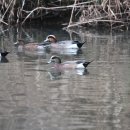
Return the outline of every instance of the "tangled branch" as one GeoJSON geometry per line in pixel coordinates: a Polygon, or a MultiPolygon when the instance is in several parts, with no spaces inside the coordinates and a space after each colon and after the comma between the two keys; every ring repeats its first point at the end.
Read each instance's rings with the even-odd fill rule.
{"type": "Polygon", "coordinates": [[[1,10],[0,11],[0,23],[2,23],[8,25],[10,23],[15,21],[18,25],[19,23],[23,24],[25,23],[27,19],[33,19],[39,16],[39,18],[43,17],[43,14],[46,14],[46,12],[53,11],[58,11],[56,12],[71,10],[70,17],[67,28],[68,28],[81,25],[86,26],[93,26],[97,25],[96,26],[101,24],[106,25],[112,28],[116,26],[118,27],[127,26],[128,28],[130,21],[130,1],[128,0],[123,0],[125,1],[119,0],[88,0],[86,3],[86,0],[70,0],[71,4],[66,2],[66,0],[60,0],[60,4],[56,4],[57,1],[53,0],[26,0],[20,0],[22,1],[16,0],[1,0],[0,3],[1,10]],[[68,4],[66,5],[62,5],[61,2],[65,2],[68,4]]]}

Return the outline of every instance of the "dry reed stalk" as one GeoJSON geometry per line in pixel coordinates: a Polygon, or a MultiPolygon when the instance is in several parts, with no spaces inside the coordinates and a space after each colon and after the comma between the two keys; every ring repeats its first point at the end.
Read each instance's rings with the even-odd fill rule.
{"type": "Polygon", "coordinates": [[[77,3],[77,0],[75,0],[74,3],[72,10],[70,19],[68,27],[69,27],[69,26],[72,22],[73,15],[76,3],[77,3]]]}
{"type": "Polygon", "coordinates": [[[126,4],[124,7],[124,3],[126,3],[130,5],[130,1],[127,0],[123,2],[120,0],[103,0],[100,6],[99,4],[98,6],[97,2],[96,2],[91,5],[90,3],[87,8],[85,7],[82,11],[81,15],[79,19],[79,21],[75,22],[71,22],[71,26],[69,23],[68,27],[72,27],[86,24],[91,25],[89,24],[93,25],[96,24],[97,26],[97,24],[102,22],[105,23],[109,23],[110,27],[113,28],[113,24],[115,26],[116,24],[114,23],[117,23],[118,28],[119,26],[122,27],[122,25],[128,25],[130,20],[130,10],[129,8],[130,6],[126,6],[126,4]],[[126,18],[128,19],[125,19],[125,17],[126,15],[127,16],[126,18]],[[122,11],[123,9],[124,11],[124,12],[122,11]]]}
{"type": "MultiPolygon", "coordinates": [[[[59,10],[69,9],[74,7],[73,5],[67,5],[69,6],[65,6],[51,7],[47,7],[43,6],[41,7],[37,7],[31,11],[28,11],[24,10],[24,12],[28,13],[28,14],[22,22],[23,25],[27,19],[36,11],[41,10],[57,10],[61,11],[59,10]]],[[[81,8],[81,5],[87,4],[93,1],[94,0],[87,2],[83,2],[76,4],[75,5],[75,8],[81,8]]]]}
{"type": "MultiPolygon", "coordinates": [[[[54,10],[58,11],[66,9],[66,10],[71,9],[72,9],[70,19],[68,24],[68,28],[80,25],[88,24],[89,25],[96,25],[99,23],[109,23],[109,26],[112,28],[115,23],[118,23],[118,26],[123,26],[122,25],[122,24],[126,24],[129,25],[130,23],[130,0],[123,0],[125,1],[119,0],[102,0],[102,2],[100,4],[96,1],[98,0],[93,0],[85,2],[82,2],[78,0],[73,0],[74,2],[74,4],[65,6],[61,6],[55,5],[55,7],[45,7],[44,2],[46,1],[40,0],[35,1],[29,0],[21,0],[23,1],[15,0],[1,0],[0,3],[1,7],[1,11],[3,11],[2,18],[1,16],[0,23],[8,24],[10,22],[14,20],[14,14],[18,14],[17,15],[16,23],[19,23],[21,18],[24,19],[22,22],[23,25],[30,16],[30,20],[32,17],[33,19],[32,14],[34,14],[34,18],[41,12],[40,16],[41,14],[42,16],[42,10],[48,11],[49,10],[54,10]],[[76,11],[80,14],[79,18],[75,21],[73,21],[73,19],[75,16],[74,10],[76,13],[76,11]],[[8,17],[8,23],[6,22],[4,21],[6,17],[7,19],[8,17]],[[27,5],[28,1],[31,4],[27,5]],[[17,3],[17,7],[15,6],[17,3]]],[[[52,3],[49,3],[54,5],[54,4],[53,0],[52,3]]]]}

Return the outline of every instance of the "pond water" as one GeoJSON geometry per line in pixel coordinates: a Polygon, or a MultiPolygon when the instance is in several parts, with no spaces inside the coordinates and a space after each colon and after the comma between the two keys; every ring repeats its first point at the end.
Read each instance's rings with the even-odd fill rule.
{"type": "Polygon", "coordinates": [[[130,127],[130,75],[130,32],[110,33],[104,30],[89,30],[80,27],[72,30],[64,30],[60,27],[56,26],[38,26],[34,25],[21,28],[12,27],[7,31],[1,33],[0,42],[1,49],[6,49],[10,52],[5,60],[0,63],[0,130],[128,130],[130,127]],[[58,40],[65,40],[71,39],[75,40],[86,41],[81,50],[51,50],[47,52],[32,52],[28,51],[22,52],[18,52],[16,47],[14,47],[14,43],[19,39],[24,39],[27,41],[31,41],[42,42],[48,34],[55,34],[58,40]],[[64,70],[63,72],[50,68],[52,67],[46,63],[53,54],[58,55],[62,58],[62,61],[74,60],[81,59],[94,60],[87,68],[87,70],[81,72],[80,70],[64,70]]]}

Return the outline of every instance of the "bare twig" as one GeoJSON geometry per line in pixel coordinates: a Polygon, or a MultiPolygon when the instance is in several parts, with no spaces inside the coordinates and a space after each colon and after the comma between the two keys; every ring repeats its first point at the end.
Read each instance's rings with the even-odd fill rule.
{"type": "Polygon", "coordinates": [[[72,22],[72,21],[74,10],[77,0],[75,0],[72,10],[70,19],[68,27],[72,22]]]}
{"type": "MultiPolygon", "coordinates": [[[[28,14],[24,20],[23,20],[22,24],[24,24],[25,21],[30,17],[32,13],[38,10],[53,10],[62,9],[66,9],[73,8],[73,5],[69,5],[67,6],[53,7],[48,7],[50,8],[46,7],[42,6],[43,7],[38,7],[29,12],[29,11],[26,11],[30,13],[28,14]]],[[[75,4],[75,8],[80,8],[81,6],[79,5],[82,5],[90,3],[94,1],[95,0],[91,0],[93,1],[79,3],[77,4],[75,4]]]]}
{"type": "Polygon", "coordinates": [[[2,22],[6,14],[14,0],[11,0],[11,1],[3,15],[1,19],[2,22]]]}

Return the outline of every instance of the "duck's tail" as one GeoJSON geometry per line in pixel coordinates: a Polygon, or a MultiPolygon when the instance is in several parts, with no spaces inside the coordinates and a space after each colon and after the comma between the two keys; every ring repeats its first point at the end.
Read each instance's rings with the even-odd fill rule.
{"type": "Polygon", "coordinates": [[[77,42],[78,49],[79,48],[81,48],[85,42],[77,42]]]}
{"type": "Polygon", "coordinates": [[[3,57],[7,57],[5,56],[10,52],[5,51],[3,52],[1,52],[1,56],[3,57]]]}
{"type": "Polygon", "coordinates": [[[93,59],[92,61],[82,63],[84,64],[82,65],[86,68],[90,63],[94,61],[93,59]]]}

